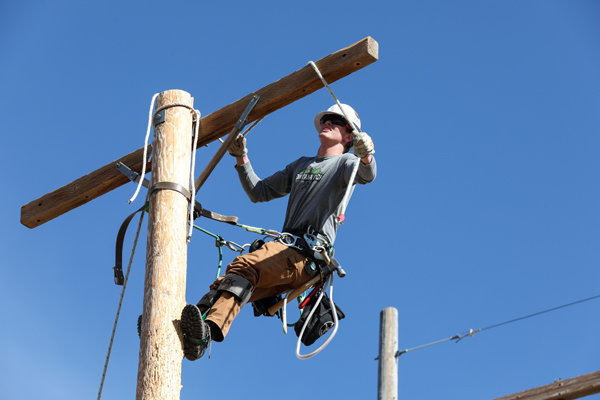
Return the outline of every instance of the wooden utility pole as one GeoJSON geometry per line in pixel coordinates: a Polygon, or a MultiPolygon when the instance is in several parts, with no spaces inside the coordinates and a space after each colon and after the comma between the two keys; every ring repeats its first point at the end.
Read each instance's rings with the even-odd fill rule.
{"type": "MultiPolygon", "coordinates": [[[[184,195],[174,190],[159,190],[152,192],[149,201],[149,213],[143,311],[136,400],[148,400],[179,399],[181,387],[182,338],[179,322],[181,311],[185,305],[186,274],[187,262],[187,224],[189,203],[184,195]]],[[[152,159],[153,169],[150,184],[150,189],[159,182],[174,182],[186,189],[190,187],[190,174],[192,139],[192,120],[193,100],[188,93],[177,90],[162,92],[156,99],[156,108],[175,103],[181,103],[189,105],[191,109],[181,106],[170,107],[166,109],[165,122],[155,126],[152,159]]]]}
{"type": "Polygon", "coordinates": [[[396,355],[398,348],[398,312],[396,308],[392,307],[388,307],[381,312],[380,317],[379,359],[378,382],[378,400],[396,400],[398,397],[398,363],[396,355]]]}

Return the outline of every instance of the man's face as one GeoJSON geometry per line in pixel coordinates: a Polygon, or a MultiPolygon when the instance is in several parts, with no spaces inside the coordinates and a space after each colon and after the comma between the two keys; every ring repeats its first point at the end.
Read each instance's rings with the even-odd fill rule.
{"type": "Polygon", "coordinates": [[[324,139],[333,142],[345,144],[345,142],[351,140],[351,135],[347,131],[346,127],[347,123],[343,118],[337,115],[333,114],[326,114],[321,120],[319,136],[322,141],[324,139]],[[347,139],[349,135],[350,139],[347,139]]]}

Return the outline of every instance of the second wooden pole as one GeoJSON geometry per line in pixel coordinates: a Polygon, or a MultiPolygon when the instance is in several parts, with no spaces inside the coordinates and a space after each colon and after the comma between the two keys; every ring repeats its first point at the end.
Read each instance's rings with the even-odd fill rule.
{"type": "Polygon", "coordinates": [[[396,355],[398,348],[398,312],[396,308],[392,307],[388,307],[381,312],[380,317],[380,336],[379,351],[378,396],[378,400],[396,400],[398,397],[398,363],[396,355]]]}

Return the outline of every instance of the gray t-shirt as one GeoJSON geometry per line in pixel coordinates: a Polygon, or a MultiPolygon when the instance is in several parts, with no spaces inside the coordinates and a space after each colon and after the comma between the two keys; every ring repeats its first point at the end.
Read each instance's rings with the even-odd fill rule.
{"type": "MultiPolygon", "coordinates": [[[[289,164],[285,168],[262,180],[257,176],[249,162],[236,168],[244,190],[253,203],[264,202],[290,194],[283,228],[283,232],[306,232],[309,226],[313,227],[315,231],[325,235],[332,244],[335,240],[337,227],[335,220],[341,211],[342,201],[357,157],[347,152],[346,154],[323,157],[303,157],[289,164]]],[[[353,184],[364,184],[374,181],[376,174],[376,163],[374,157],[370,164],[359,163],[359,168],[353,184]]]]}

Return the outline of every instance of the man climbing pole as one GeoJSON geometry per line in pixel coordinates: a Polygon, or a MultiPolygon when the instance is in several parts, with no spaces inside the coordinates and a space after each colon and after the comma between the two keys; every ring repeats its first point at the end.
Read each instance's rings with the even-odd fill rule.
{"type": "Polygon", "coordinates": [[[348,185],[372,183],[376,175],[376,166],[373,143],[369,135],[360,131],[361,123],[358,115],[351,106],[342,104],[343,112],[337,104],[315,116],[314,124],[319,134],[320,146],[316,156],[299,158],[271,176],[261,180],[253,170],[248,157],[245,137],[240,134],[229,148],[230,154],[236,158],[236,167],[242,186],[252,202],[265,202],[290,194],[282,232],[294,240],[281,240],[269,241],[253,252],[239,256],[227,268],[226,273],[210,285],[209,290],[197,304],[189,304],[184,307],[181,317],[181,326],[184,337],[184,356],[191,361],[201,358],[212,340],[222,342],[229,330],[233,320],[248,301],[254,302],[284,293],[309,281],[314,273],[305,266],[313,264],[300,239],[308,232],[313,233],[325,248],[332,247],[336,237],[337,221],[348,185]],[[358,156],[360,160],[358,170],[352,183],[353,170],[358,156]],[[357,128],[353,137],[352,124],[357,128]],[[345,119],[344,114],[350,119],[351,124],[345,119]],[[353,148],[354,154],[348,153],[353,148]],[[204,321],[203,314],[207,314],[204,321]]]}

